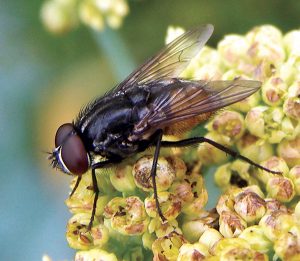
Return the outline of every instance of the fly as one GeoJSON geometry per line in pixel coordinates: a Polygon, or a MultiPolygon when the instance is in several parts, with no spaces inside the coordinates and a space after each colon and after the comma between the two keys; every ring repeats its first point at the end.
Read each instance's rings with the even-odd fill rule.
{"type": "Polygon", "coordinates": [[[213,26],[208,24],[185,33],[167,45],[155,56],[150,59],[133,72],[122,82],[109,92],[86,106],[79,114],[75,122],[64,124],[58,128],[55,138],[55,148],[51,154],[50,158],[54,167],[58,168],[66,173],[78,176],[76,184],[70,196],[74,193],[84,173],[91,169],[93,189],[95,193],[91,218],[87,229],[91,229],[94,218],[99,191],[95,173],[96,169],[109,167],[114,164],[120,163],[124,159],[143,151],[150,147],[155,147],[154,157],[151,172],[154,196],[158,213],[162,221],[166,221],[161,211],[158,200],[156,183],[155,179],[157,163],[161,147],[183,147],[199,143],[206,142],[232,156],[243,160],[259,168],[272,173],[278,173],[269,170],[232,150],[205,137],[196,137],[175,141],[162,141],[163,134],[177,134],[189,130],[199,123],[208,119],[213,113],[219,109],[244,99],[259,90],[262,82],[237,79],[230,81],[214,81],[190,80],[179,78],[180,73],[186,68],[192,58],[196,56],[211,36],[213,31],[213,26]],[[97,161],[95,156],[102,156],[105,160],[97,161]]]}

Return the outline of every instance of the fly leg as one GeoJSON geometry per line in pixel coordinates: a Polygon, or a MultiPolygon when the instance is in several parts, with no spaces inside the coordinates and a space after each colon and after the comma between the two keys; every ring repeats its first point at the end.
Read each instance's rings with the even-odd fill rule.
{"type": "Polygon", "coordinates": [[[162,147],[184,147],[200,143],[202,143],[206,142],[220,150],[225,152],[227,154],[231,155],[232,157],[240,159],[258,168],[273,174],[281,174],[281,172],[275,171],[273,171],[260,165],[256,163],[250,159],[244,156],[239,154],[239,153],[224,146],[214,141],[204,137],[192,137],[194,138],[190,138],[178,141],[173,142],[171,141],[162,141],[161,144],[162,147]]]}
{"type": "Polygon", "coordinates": [[[116,160],[105,160],[107,161],[98,162],[92,165],[92,182],[93,190],[95,194],[93,203],[92,212],[88,228],[89,232],[91,230],[92,226],[95,216],[96,209],[98,197],[99,195],[99,190],[97,182],[96,173],[95,174],[96,169],[108,167],[108,165],[113,164],[111,163],[116,163],[120,162],[119,158],[118,160],[114,159],[116,160]]]}
{"type": "Polygon", "coordinates": [[[88,227],[88,231],[90,231],[95,217],[96,208],[99,192],[99,190],[95,173],[96,168],[92,168],[92,180],[93,190],[95,194],[94,197],[92,212],[90,220],[88,227]]]}
{"type": "Polygon", "coordinates": [[[153,162],[152,164],[151,173],[150,175],[152,179],[153,188],[155,201],[157,210],[160,217],[164,224],[165,221],[166,223],[166,218],[164,217],[162,212],[160,206],[158,199],[157,191],[156,178],[156,172],[158,159],[161,145],[161,142],[163,134],[162,130],[159,130],[157,133],[156,140],[157,138],[153,162]]]}
{"type": "Polygon", "coordinates": [[[69,196],[69,197],[73,197],[72,196],[75,192],[78,187],[81,180],[82,176],[78,176],[74,187],[72,190],[72,191],[69,196]]]}

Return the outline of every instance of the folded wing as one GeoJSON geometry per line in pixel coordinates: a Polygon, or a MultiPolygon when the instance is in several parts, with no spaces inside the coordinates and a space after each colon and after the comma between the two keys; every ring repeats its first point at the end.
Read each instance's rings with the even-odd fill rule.
{"type": "Polygon", "coordinates": [[[213,81],[209,82],[201,81],[181,81],[179,87],[178,85],[173,88],[168,88],[159,95],[153,100],[152,107],[150,111],[140,122],[135,125],[135,133],[139,133],[141,134],[146,131],[153,130],[162,129],[176,123],[194,118],[206,120],[208,117],[201,117],[201,115],[206,115],[214,112],[219,109],[242,100],[255,92],[260,88],[261,82],[257,81],[241,80],[235,80],[231,81],[213,81]]]}

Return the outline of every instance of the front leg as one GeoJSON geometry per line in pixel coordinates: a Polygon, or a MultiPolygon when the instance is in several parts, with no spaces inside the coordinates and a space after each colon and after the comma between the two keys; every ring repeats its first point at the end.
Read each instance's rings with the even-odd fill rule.
{"type": "Polygon", "coordinates": [[[82,178],[82,176],[78,176],[75,184],[73,188],[71,194],[70,192],[69,198],[71,198],[73,194],[74,194],[78,187],[82,178]]]}
{"type": "Polygon", "coordinates": [[[90,231],[95,217],[96,207],[99,194],[99,190],[97,182],[96,174],[95,173],[96,169],[103,168],[105,168],[114,163],[118,163],[122,160],[118,158],[115,159],[112,159],[100,162],[95,163],[91,166],[92,170],[92,180],[93,190],[95,194],[93,204],[92,213],[88,227],[89,232],[90,231]]]}

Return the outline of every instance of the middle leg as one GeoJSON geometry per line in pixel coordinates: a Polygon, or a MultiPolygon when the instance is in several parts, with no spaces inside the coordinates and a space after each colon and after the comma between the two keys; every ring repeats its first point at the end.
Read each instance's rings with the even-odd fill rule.
{"type": "Polygon", "coordinates": [[[156,176],[157,164],[160,150],[162,137],[163,136],[163,132],[164,131],[160,130],[157,132],[156,141],[156,146],[153,161],[150,175],[152,179],[153,188],[154,196],[156,204],[156,208],[160,217],[163,222],[166,222],[166,218],[164,217],[159,204],[157,191],[156,176]]]}

